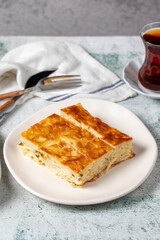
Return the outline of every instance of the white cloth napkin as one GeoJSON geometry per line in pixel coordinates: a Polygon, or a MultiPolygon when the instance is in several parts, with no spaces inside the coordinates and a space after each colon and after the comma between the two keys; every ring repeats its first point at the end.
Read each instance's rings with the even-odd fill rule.
{"type": "MultiPolygon", "coordinates": [[[[41,71],[57,69],[58,70],[49,76],[68,75],[74,74],[81,75],[82,83],[83,83],[81,87],[73,89],[64,89],[33,93],[35,95],[50,101],[60,101],[68,98],[85,97],[105,99],[116,102],[123,100],[129,97],[135,96],[135,93],[116,75],[93,58],[81,47],[71,42],[54,40],[52,41],[43,41],[35,42],[23,45],[16,48],[7,53],[0,61],[0,94],[2,93],[24,88],[27,81],[31,76],[41,71]]],[[[16,103],[0,114],[0,120],[2,120],[4,116],[14,108],[16,104],[21,104],[28,98],[34,96],[30,94],[19,98],[16,103]]]]}

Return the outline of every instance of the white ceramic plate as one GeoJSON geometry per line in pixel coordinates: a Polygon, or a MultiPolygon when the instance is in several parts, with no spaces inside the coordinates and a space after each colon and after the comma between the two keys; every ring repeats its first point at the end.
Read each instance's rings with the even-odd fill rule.
{"type": "Polygon", "coordinates": [[[123,78],[127,85],[132,89],[138,93],[155,99],[160,99],[160,93],[156,93],[149,91],[148,92],[146,88],[145,90],[142,86],[140,87],[138,79],[138,74],[139,70],[142,65],[144,61],[144,56],[139,58],[138,58],[131,61],[126,65],[123,71],[123,78]]]}
{"type": "Polygon", "coordinates": [[[23,122],[12,131],[7,138],[4,145],[4,155],[5,161],[13,177],[18,181],[20,185],[33,194],[43,199],[62,204],[75,205],[95,204],[109,201],[123,196],[132,191],[145,181],[151,172],[157,159],[157,146],[155,141],[151,134],[141,121],[131,112],[125,108],[117,104],[107,101],[92,99],[71,99],[51,104],[36,113],[28,119],[23,122]],[[20,142],[20,133],[25,130],[30,126],[53,113],[60,113],[60,109],[67,106],[81,102],[84,107],[93,115],[101,118],[103,121],[125,133],[133,137],[134,152],[135,152],[137,156],[113,168],[109,173],[102,176],[95,182],[88,183],[82,188],[72,188],[68,182],[56,176],[44,166],[39,165],[32,160],[24,157],[21,151],[18,147],[18,143],[20,142]]]}

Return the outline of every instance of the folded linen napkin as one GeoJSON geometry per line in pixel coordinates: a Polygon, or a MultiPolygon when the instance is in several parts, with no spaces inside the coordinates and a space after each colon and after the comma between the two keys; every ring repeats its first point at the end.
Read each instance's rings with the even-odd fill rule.
{"type": "MultiPolygon", "coordinates": [[[[93,58],[83,49],[80,46],[68,41],[61,41],[53,40],[51,41],[43,41],[35,42],[23,45],[16,48],[7,53],[0,61],[0,94],[2,93],[24,88],[27,81],[31,76],[39,72],[49,70],[58,69],[49,76],[67,75],[71,75],[73,74],[80,75],[83,83],[81,87],[73,89],[52,90],[43,92],[36,92],[35,95],[50,101],[60,101],[68,98],[85,97],[105,99],[115,102],[123,100],[129,97],[135,96],[135,93],[127,87],[125,83],[116,75],[93,58]]],[[[0,120],[2,120],[4,116],[14,108],[16,104],[21,104],[28,98],[32,97],[33,93],[21,97],[10,107],[0,114],[0,120]]]]}

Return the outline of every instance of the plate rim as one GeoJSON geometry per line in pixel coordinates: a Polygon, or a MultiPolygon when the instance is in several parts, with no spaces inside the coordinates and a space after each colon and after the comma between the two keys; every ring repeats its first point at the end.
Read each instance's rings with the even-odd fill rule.
{"type": "MultiPolygon", "coordinates": [[[[160,99],[160,93],[147,93],[143,91],[141,90],[143,89],[138,88],[140,89],[137,89],[131,86],[127,79],[126,78],[125,73],[126,75],[126,70],[130,67],[128,66],[133,64],[131,63],[136,63],[140,61],[144,60],[144,56],[140,56],[140,57],[135,58],[128,62],[123,69],[122,73],[122,77],[124,81],[127,85],[129,87],[133,90],[139,94],[149,97],[156,99],[160,99]]],[[[131,77],[130,80],[132,81],[131,77]]],[[[138,84],[137,85],[139,88],[138,84]]]]}
{"type": "Polygon", "coordinates": [[[122,197],[128,194],[133,191],[141,185],[148,177],[151,173],[154,167],[157,160],[158,154],[158,147],[156,141],[153,136],[149,130],[141,120],[131,111],[127,108],[117,103],[111,102],[111,101],[94,98],[77,98],[75,99],[71,99],[63,100],[58,102],[54,102],[40,109],[20,123],[9,133],[4,143],[3,148],[3,152],[4,160],[11,174],[20,185],[26,190],[36,196],[44,200],[55,203],[59,204],[68,205],[91,205],[103,203],[111,201],[122,197]],[[24,183],[16,174],[10,165],[6,155],[6,147],[11,135],[12,135],[14,131],[26,122],[31,119],[39,113],[43,111],[45,109],[50,108],[50,106],[61,102],[69,102],[73,100],[76,100],[77,102],[82,100],[93,101],[106,102],[106,103],[115,105],[127,111],[131,114],[141,123],[142,123],[145,128],[148,132],[154,144],[155,150],[155,155],[150,168],[148,172],[143,179],[136,184],[131,188],[130,187],[127,191],[125,190],[119,193],[119,194],[112,197],[102,197],[91,200],[84,200],[76,201],[78,200],[73,201],[69,200],[63,200],[59,199],[58,201],[52,197],[48,197],[34,190],[33,190],[24,183]]]}

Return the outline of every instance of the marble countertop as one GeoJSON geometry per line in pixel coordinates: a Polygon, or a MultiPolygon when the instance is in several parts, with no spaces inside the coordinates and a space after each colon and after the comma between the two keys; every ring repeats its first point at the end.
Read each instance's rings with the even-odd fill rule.
{"type": "MultiPolygon", "coordinates": [[[[131,193],[119,199],[109,202],[101,204],[88,206],[66,206],[48,202],[37,197],[28,192],[19,185],[11,175],[4,162],[2,150],[4,142],[7,136],[12,129],[23,120],[49,103],[39,98],[29,99],[23,106],[17,108],[1,123],[0,130],[0,157],[2,164],[2,179],[0,183],[0,240],[9,240],[14,239],[18,240],[35,239],[39,240],[54,239],[70,240],[79,239],[90,239],[94,240],[101,239],[160,239],[160,160],[158,159],[152,173],[142,185],[131,193]]],[[[81,45],[98,60],[116,73],[121,76],[123,68],[128,61],[143,54],[144,50],[143,45],[138,37],[56,37],[56,39],[65,39],[73,41],[81,45]]],[[[149,129],[157,141],[158,146],[160,146],[160,110],[159,112],[160,101],[149,98],[139,95],[119,103],[134,112],[144,123],[149,129]]],[[[21,44],[33,41],[45,39],[53,39],[50,37],[0,37],[0,58],[9,50],[21,44]]]]}

